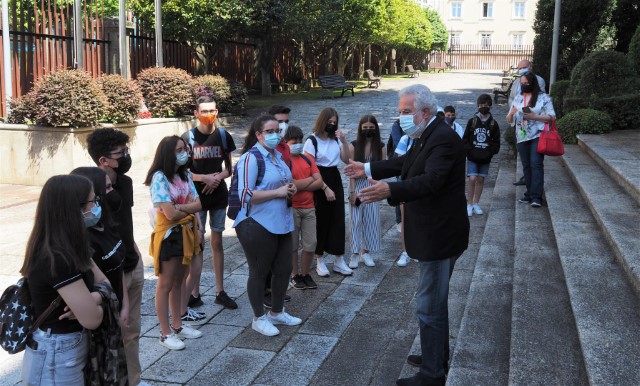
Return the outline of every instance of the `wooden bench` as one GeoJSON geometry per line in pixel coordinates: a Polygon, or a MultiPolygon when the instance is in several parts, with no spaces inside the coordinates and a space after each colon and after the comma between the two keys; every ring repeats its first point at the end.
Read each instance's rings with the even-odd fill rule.
{"type": "Polygon", "coordinates": [[[409,76],[412,78],[421,76],[420,75],[420,70],[415,70],[412,65],[408,64],[410,65],[406,65],[406,69],[409,74],[409,76]]]}
{"type": "Polygon", "coordinates": [[[368,81],[367,87],[372,88],[370,87],[378,88],[380,84],[381,80],[381,77],[375,77],[373,71],[369,69],[364,71],[367,77],[367,81],[368,81]]]}
{"type": "Polygon", "coordinates": [[[427,72],[433,71],[436,72],[443,72],[447,69],[445,66],[437,64],[433,64],[435,65],[429,65],[427,72]]]}
{"type": "Polygon", "coordinates": [[[341,75],[337,74],[332,75],[323,75],[319,76],[319,82],[322,89],[321,98],[323,97],[325,92],[328,91],[333,99],[335,89],[336,90],[342,90],[341,96],[344,96],[345,92],[350,90],[354,97],[354,89],[357,85],[354,83],[347,83],[345,78],[341,75]]]}
{"type": "Polygon", "coordinates": [[[498,97],[502,96],[503,97],[507,100],[508,100],[511,90],[513,83],[514,82],[512,78],[505,78],[504,80],[503,78],[502,86],[499,88],[495,88],[493,89],[494,99],[494,103],[498,105],[498,97]],[[511,80],[506,80],[509,79],[511,80]]]}

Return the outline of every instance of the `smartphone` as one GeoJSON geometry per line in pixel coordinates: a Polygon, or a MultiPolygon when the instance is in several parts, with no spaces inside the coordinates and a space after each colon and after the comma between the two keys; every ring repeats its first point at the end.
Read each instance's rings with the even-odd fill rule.
{"type": "Polygon", "coordinates": [[[529,106],[526,106],[522,108],[523,113],[531,113],[531,110],[529,106]]]}
{"type": "Polygon", "coordinates": [[[361,205],[361,201],[359,197],[357,197],[355,201],[355,206],[358,207],[361,205]]]}

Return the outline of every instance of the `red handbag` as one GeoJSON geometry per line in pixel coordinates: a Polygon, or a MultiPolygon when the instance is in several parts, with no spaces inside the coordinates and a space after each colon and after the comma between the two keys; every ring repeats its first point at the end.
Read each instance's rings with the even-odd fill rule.
{"type": "Polygon", "coordinates": [[[561,138],[557,130],[555,120],[552,119],[551,123],[545,123],[545,128],[540,134],[538,145],[537,149],[538,153],[548,156],[560,156],[564,154],[564,146],[562,142],[561,138]]]}

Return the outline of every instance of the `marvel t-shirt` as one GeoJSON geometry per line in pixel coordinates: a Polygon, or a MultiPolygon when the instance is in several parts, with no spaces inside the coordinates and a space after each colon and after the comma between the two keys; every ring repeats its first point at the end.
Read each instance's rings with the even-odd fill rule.
{"type": "MultiPolygon", "coordinates": [[[[236,148],[234,141],[230,134],[225,130],[226,142],[226,151],[224,150],[220,130],[216,130],[210,134],[203,134],[196,128],[193,132],[193,142],[191,172],[197,174],[205,174],[218,173],[223,171],[223,162],[236,148]]],[[[203,210],[225,209],[228,204],[228,190],[224,179],[220,184],[211,194],[202,194],[205,184],[201,182],[193,182],[199,195],[203,210]]],[[[189,131],[182,135],[183,139],[190,144],[190,133],[189,131]]]]}
{"type": "Polygon", "coordinates": [[[110,282],[119,302],[119,310],[122,306],[123,292],[123,265],[126,254],[126,249],[120,236],[115,229],[107,225],[102,231],[95,227],[88,228],[90,243],[93,253],[92,258],[98,267],[105,275],[110,282]]]}

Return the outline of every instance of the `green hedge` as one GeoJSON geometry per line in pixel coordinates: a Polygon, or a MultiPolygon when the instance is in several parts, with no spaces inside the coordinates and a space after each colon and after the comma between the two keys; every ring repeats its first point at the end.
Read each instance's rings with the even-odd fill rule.
{"type": "Polygon", "coordinates": [[[564,113],[563,108],[563,101],[570,85],[570,80],[559,80],[554,83],[551,90],[550,95],[552,99],[555,112],[558,119],[562,117],[564,113]]]}
{"type": "Polygon", "coordinates": [[[630,69],[631,65],[626,55],[620,52],[614,51],[596,51],[585,56],[575,67],[572,72],[569,90],[567,92],[567,96],[575,98],[581,98],[590,100],[617,95],[638,92],[637,87],[640,87],[640,83],[636,72],[630,69]]]}
{"type": "Polygon", "coordinates": [[[194,93],[193,78],[185,70],[174,68],[159,68],[158,67],[145,69],[138,74],[137,81],[144,98],[147,107],[154,117],[170,117],[181,116],[187,114],[191,114],[191,109],[194,102],[194,93]]]}
{"type": "Polygon", "coordinates": [[[630,67],[631,71],[635,70],[640,76],[640,26],[639,24],[630,42],[627,55],[629,60],[631,64],[630,67]]]}
{"type": "Polygon", "coordinates": [[[564,117],[557,121],[557,126],[564,144],[573,144],[577,143],[576,134],[602,134],[610,132],[612,129],[613,122],[610,116],[605,112],[592,109],[579,109],[566,114],[564,117]]]}
{"type": "Polygon", "coordinates": [[[616,96],[602,99],[597,105],[597,108],[608,113],[613,119],[613,129],[616,130],[639,129],[638,122],[640,122],[640,93],[632,94],[616,96]]]}

